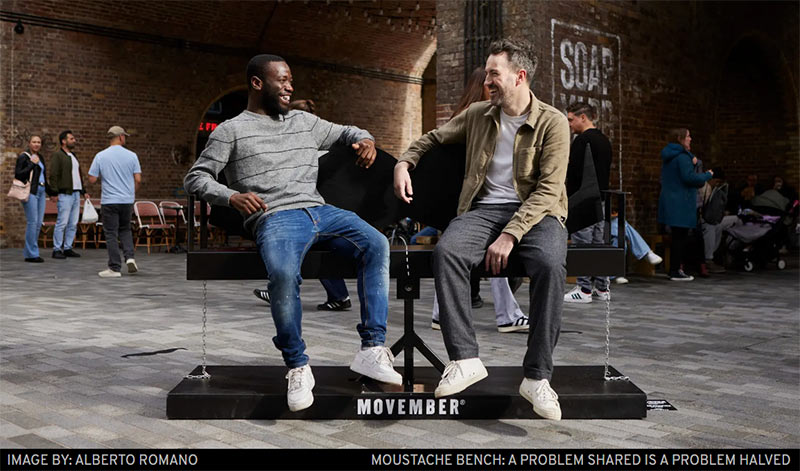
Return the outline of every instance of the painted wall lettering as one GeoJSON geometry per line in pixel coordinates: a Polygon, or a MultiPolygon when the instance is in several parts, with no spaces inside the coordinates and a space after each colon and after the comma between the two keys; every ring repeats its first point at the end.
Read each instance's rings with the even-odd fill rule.
{"type": "MultiPolygon", "coordinates": [[[[601,31],[586,26],[571,24],[552,18],[551,23],[551,54],[552,104],[564,112],[569,104],[579,101],[587,102],[596,108],[599,116],[594,122],[597,127],[610,138],[614,147],[618,149],[618,167],[621,172],[622,147],[621,143],[622,129],[621,115],[622,109],[621,80],[621,41],[618,35],[601,31]]],[[[619,179],[620,188],[622,184],[620,172],[619,179]]]]}

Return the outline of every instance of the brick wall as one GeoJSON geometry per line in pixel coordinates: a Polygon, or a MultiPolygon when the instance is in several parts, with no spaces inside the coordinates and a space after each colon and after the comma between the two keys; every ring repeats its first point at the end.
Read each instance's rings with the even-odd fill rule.
{"type": "MultiPolygon", "coordinates": [[[[66,5],[54,0],[4,1],[5,10],[184,40],[184,46],[120,39],[27,25],[23,35],[13,33],[13,22],[0,22],[0,181],[10,182],[14,159],[31,133],[44,134],[46,155],[55,149],[58,132],[70,127],[79,139],[77,153],[85,169],[94,154],[106,146],[104,130],[117,123],[134,133],[129,145],[141,158],[145,180],[138,196],[146,198],[173,198],[195,153],[196,129],[210,103],[243,84],[242,71],[251,51],[274,52],[305,60],[292,65],[297,98],[313,98],[323,118],[367,128],[378,138],[379,145],[397,156],[422,132],[422,85],[367,76],[366,71],[420,78],[435,52],[436,88],[435,122],[446,122],[462,90],[464,78],[463,2],[447,0],[423,1],[423,9],[436,5],[437,39],[426,38],[419,32],[392,31],[383,21],[366,22],[362,12],[375,2],[245,2],[227,1],[175,2],[75,0],[66,5]]],[[[507,36],[525,36],[540,52],[533,88],[539,98],[553,104],[576,95],[604,101],[602,129],[611,135],[621,161],[623,188],[630,192],[631,220],[644,232],[654,232],[660,173],[659,151],[665,144],[665,130],[680,125],[692,129],[694,151],[709,165],[723,165],[733,181],[755,171],[765,180],[774,173],[783,173],[792,187],[799,188],[798,81],[800,39],[796,2],[633,2],[504,0],[503,29],[507,36]],[[586,45],[587,71],[599,73],[598,88],[579,90],[581,68],[567,80],[574,88],[567,90],[562,83],[561,43],[568,38],[568,52],[580,51],[578,41],[586,45]],[[598,69],[592,70],[592,51],[598,51],[598,69]],[[606,48],[611,62],[603,63],[606,48]]],[[[0,242],[20,245],[24,220],[20,205],[2,198],[0,221],[5,233],[0,242]]],[[[403,1],[400,7],[412,9],[416,2],[403,1]]],[[[574,68],[576,55],[566,54],[574,68]]],[[[618,176],[619,157],[612,168],[618,176]]]]}
{"type": "MultiPolygon", "coordinates": [[[[622,188],[632,193],[629,198],[630,220],[643,232],[655,232],[661,162],[659,156],[668,128],[687,127],[693,132],[693,150],[708,166],[723,165],[732,180],[753,172],[769,177],[774,173],[784,174],[791,185],[798,189],[798,74],[799,66],[798,4],[774,2],[599,2],[595,1],[531,2],[523,0],[504,0],[503,27],[505,36],[521,36],[532,42],[538,53],[539,63],[533,86],[536,97],[560,107],[562,91],[569,103],[571,95],[609,103],[599,127],[611,137],[617,155],[612,166],[612,188],[619,184],[619,154],[622,158],[622,188]],[[574,51],[579,41],[586,46],[586,66],[592,79],[592,46],[596,46],[598,87],[581,90],[575,80],[580,76],[574,51]],[[567,38],[566,55],[576,75],[566,77],[573,88],[565,91],[560,73],[565,67],[560,47],[567,38]],[[611,62],[608,94],[602,94],[604,49],[609,49],[611,62]]],[[[444,122],[461,92],[463,77],[463,2],[441,2],[436,6],[440,22],[437,53],[439,60],[437,106],[439,122],[444,122]]]]}
{"type": "MultiPolygon", "coordinates": [[[[322,118],[365,128],[375,135],[380,147],[397,156],[422,130],[421,84],[381,78],[389,74],[420,79],[436,49],[436,40],[418,31],[392,31],[381,21],[366,22],[359,6],[373,3],[321,2],[232,2],[73,1],[68,4],[52,0],[3,1],[4,10],[162,37],[149,43],[26,24],[24,35],[13,33],[14,23],[0,21],[0,124],[0,181],[11,182],[15,160],[31,133],[43,134],[46,158],[57,148],[57,136],[63,129],[72,129],[78,140],[76,152],[85,173],[95,153],[106,147],[105,130],[117,123],[133,134],[127,146],[139,155],[144,177],[137,198],[172,198],[181,191],[183,177],[194,159],[198,125],[209,106],[223,95],[244,85],[244,68],[252,52],[272,52],[305,61],[292,65],[296,98],[314,98],[322,118]],[[164,37],[186,40],[186,47],[173,47],[164,37]]],[[[4,229],[0,244],[21,246],[25,217],[19,204],[2,197],[0,220],[4,229]]],[[[87,185],[90,193],[100,196],[100,185],[87,185]]],[[[401,4],[408,11],[416,2],[401,4]]]]}

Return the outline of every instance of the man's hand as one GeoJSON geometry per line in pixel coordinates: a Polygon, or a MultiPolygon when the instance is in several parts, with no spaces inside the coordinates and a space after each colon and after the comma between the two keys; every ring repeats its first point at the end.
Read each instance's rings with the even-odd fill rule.
{"type": "Polygon", "coordinates": [[[87,192],[84,193],[84,198],[87,200],[91,199],[90,198],[90,194],[87,192]]]}
{"type": "Polygon", "coordinates": [[[374,162],[376,155],[375,142],[369,139],[364,139],[353,144],[352,147],[357,153],[359,157],[356,162],[357,165],[368,169],[374,162]]]}
{"type": "Polygon", "coordinates": [[[397,197],[409,205],[413,198],[413,192],[410,174],[409,174],[408,169],[411,165],[405,161],[401,161],[396,164],[394,170],[394,192],[397,197]]]}
{"type": "Polygon", "coordinates": [[[231,196],[229,202],[232,207],[244,215],[248,216],[260,210],[267,210],[267,204],[253,192],[249,192],[247,193],[237,193],[231,196]]]}
{"type": "Polygon", "coordinates": [[[504,232],[488,247],[485,258],[485,269],[495,275],[499,274],[499,272],[507,267],[509,255],[514,247],[515,239],[512,235],[504,232]]]}

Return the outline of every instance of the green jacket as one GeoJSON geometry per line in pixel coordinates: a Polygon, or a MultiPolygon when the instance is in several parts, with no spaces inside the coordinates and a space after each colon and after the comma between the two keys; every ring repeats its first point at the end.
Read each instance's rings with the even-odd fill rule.
{"type": "MultiPolygon", "coordinates": [[[[514,187],[522,204],[503,230],[519,240],[546,216],[551,215],[563,223],[566,219],[568,206],[565,182],[570,150],[570,132],[566,117],[557,109],[540,101],[530,92],[531,101],[530,114],[515,136],[513,157],[514,187]]],[[[474,199],[482,187],[495,149],[500,126],[500,108],[484,101],[475,103],[441,127],[426,134],[412,144],[399,160],[415,165],[426,151],[438,144],[466,144],[467,155],[465,176],[459,199],[458,215],[468,211],[474,199]]]]}
{"type": "MultiPolygon", "coordinates": [[[[50,158],[50,165],[48,182],[52,192],[69,194],[73,194],[72,167],[72,160],[70,156],[63,151],[60,147],[50,158]]],[[[85,194],[85,187],[79,167],[79,174],[81,181],[81,194],[85,194]]]]}

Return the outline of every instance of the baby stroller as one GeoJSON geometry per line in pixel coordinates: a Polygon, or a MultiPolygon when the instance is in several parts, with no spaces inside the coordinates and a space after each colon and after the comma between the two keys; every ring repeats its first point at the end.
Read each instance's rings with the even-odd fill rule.
{"type": "Polygon", "coordinates": [[[752,208],[742,210],[739,214],[739,221],[725,231],[726,236],[725,245],[729,262],[733,265],[743,267],[745,271],[752,272],[757,266],[761,268],[772,261],[780,271],[786,267],[786,261],[781,258],[779,251],[788,241],[789,227],[798,207],[797,200],[790,207],[789,200],[773,189],[752,198],[752,208]]]}

